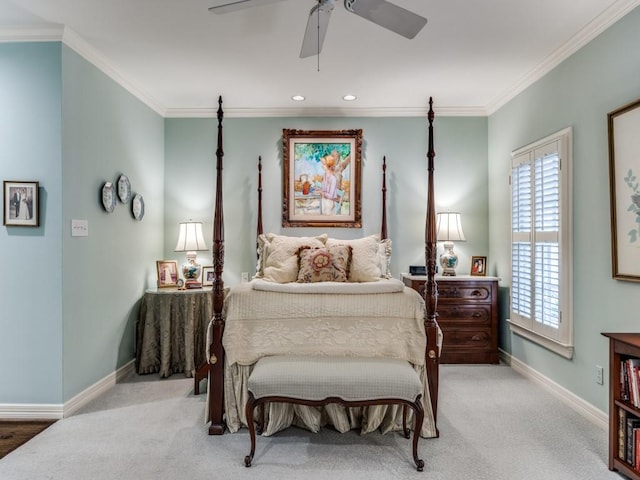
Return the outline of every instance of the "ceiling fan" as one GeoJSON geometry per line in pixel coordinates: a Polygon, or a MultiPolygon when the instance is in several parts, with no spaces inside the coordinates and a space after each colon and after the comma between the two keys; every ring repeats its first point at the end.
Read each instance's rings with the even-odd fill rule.
{"type": "MultiPolygon", "coordinates": [[[[414,38],[427,22],[427,19],[410,11],[384,0],[344,0],[344,5],[346,10],[409,39],[414,38]]],[[[320,53],[322,47],[335,0],[317,0],[310,12],[299,58],[305,58],[320,53]]],[[[283,0],[213,0],[214,5],[210,7],[209,11],[220,14],[277,2],[283,0]]]]}

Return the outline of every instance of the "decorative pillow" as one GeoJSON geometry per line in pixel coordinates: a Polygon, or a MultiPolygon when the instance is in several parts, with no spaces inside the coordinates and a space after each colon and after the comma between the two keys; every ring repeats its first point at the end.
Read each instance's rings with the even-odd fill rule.
{"type": "Polygon", "coordinates": [[[392,244],[391,239],[387,239],[379,241],[379,262],[381,270],[381,277],[387,279],[392,278],[390,262],[391,262],[392,244]]]}
{"type": "Polygon", "coordinates": [[[349,277],[349,269],[351,261],[352,247],[343,245],[334,245],[320,248],[301,247],[298,252],[299,266],[297,281],[301,283],[330,282],[347,282],[349,277]]]}
{"type": "Polygon", "coordinates": [[[326,246],[339,245],[347,245],[352,247],[352,258],[349,279],[350,282],[366,282],[377,281],[381,278],[390,278],[390,273],[389,266],[391,250],[391,241],[388,239],[381,241],[379,233],[362,238],[351,240],[342,240],[327,238],[326,246]]]}
{"type": "Polygon", "coordinates": [[[296,282],[298,275],[298,257],[297,253],[300,248],[304,246],[313,247],[323,247],[327,238],[326,234],[315,237],[294,237],[272,234],[259,235],[258,246],[262,245],[262,254],[259,258],[259,268],[256,276],[268,281],[280,283],[296,282]]]}

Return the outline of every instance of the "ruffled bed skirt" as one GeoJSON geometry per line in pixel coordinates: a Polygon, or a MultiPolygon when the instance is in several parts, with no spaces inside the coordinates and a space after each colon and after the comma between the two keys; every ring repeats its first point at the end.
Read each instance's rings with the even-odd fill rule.
{"type": "MultiPolygon", "coordinates": [[[[402,430],[402,405],[385,405],[365,407],[346,407],[336,404],[332,404],[322,407],[315,407],[273,402],[265,406],[265,423],[262,434],[266,436],[272,435],[293,425],[316,432],[325,426],[331,426],[341,433],[354,429],[360,429],[361,435],[379,430],[383,433],[402,430]]],[[[254,365],[244,366],[236,364],[230,365],[225,361],[224,402],[226,425],[232,433],[247,425],[244,408],[248,397],[247,380],[254,365]]],[[[425,386],[422,401],[425,413],[421,436],[427,438],[437,436],[426,378],[426,370],[424,366],[414,366],[425,386]]],[[[413,425],[413,412],[409,409],[408,424],[413,425]]]]}

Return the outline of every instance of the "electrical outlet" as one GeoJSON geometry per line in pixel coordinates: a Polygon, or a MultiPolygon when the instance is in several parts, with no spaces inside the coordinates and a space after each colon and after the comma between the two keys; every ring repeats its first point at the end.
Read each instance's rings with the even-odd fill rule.
{"type": "Polygon", "coordinates": [[[248,282],[249,280],[248,276],[248,272],[242,272],[241,277],[241,281],[244,282],[248,282]]]}
{"type": "Polygon", "coordinates": [[[596,383],[602,385],[603,385],[603,367],[598,365],[596,365],[596,383]]]}

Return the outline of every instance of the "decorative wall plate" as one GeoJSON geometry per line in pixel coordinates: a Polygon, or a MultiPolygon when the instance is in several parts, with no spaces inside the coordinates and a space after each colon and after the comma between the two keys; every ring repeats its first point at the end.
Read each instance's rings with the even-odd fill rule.
{"type": "Polygon", "coordinates": [[[129,179],[126,175],[121,175],[118,180],[118,196],[121,202],[124,203],[128,202],[131,197],[131,187],[129,179]]]}
{"type": "Polygon", "coordinates": [[[135,194],[132,201],[132,213],[133,217],[137,220],[142,220],[145,212],[144,200],[141,194],[135,194]]]}
{"type": "Polygon", "coordinates": [[[102,204],[105,210],[109,213],[113,212],[116,204],[116,193],[114,189],[114,186],[112,182],[105,182],[102,188],[102,204]]]}

